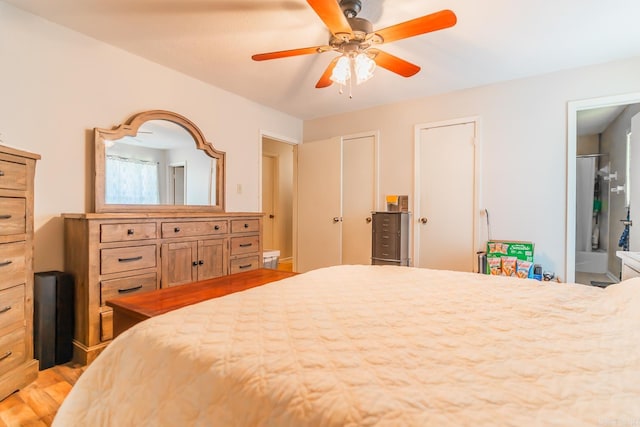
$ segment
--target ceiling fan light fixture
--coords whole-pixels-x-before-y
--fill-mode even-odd
[[[369,80],[372,76],[373,77],[376,66],[375,61],[369,57],[366,53],[360,53],[355,57],[354,64],[357,85]]]
[[[351,76],[351,69],[350,58],[346,55],[342,55],[338,60],[333,70],[330,78],[332,81],[341,85],[345,85]]]

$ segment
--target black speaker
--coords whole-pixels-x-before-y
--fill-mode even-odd
[[[74,284],[72,275],[58,271],[36,272],[34,278],[34,357],[39,360],[39,369],[43,370],[58,364],[63,364],[71,360],[73,356],[74,310]]]

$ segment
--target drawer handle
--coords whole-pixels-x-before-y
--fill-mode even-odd
[[[249,224],[247,223],[245,223],[244,226],[244,228],[249,228]]]
[[[214,230],[219,230],[220,228],[220,226],[219,225],[215,225],[214,228]]]
[[[7,312],[12,309],[12,306],[7,306],[5,307],[0,310],[0,314]]]
[[[7,260],[9,261],[0,262],[0,267],[8,266],[8,265],[12,264],[13,261],[11,260]]]
[[[128,229],[127,231],[127,235],[134,235],[134,229]]]
[[[199,260],[198,263],[198,265],[204,265],[204,261],[203,260]]]
[[[118,262],[127,262],[138,261],[142,259],[144,257],[142,256],[135,256],[137,257],[123,258],[118,258]]]
[[[175,227],[174,230],[175,233],[177,233],[181,231],[180,227]]]
[[[240,269],[244,269],[249,268],[253,265],[251,264],[246,264],[244,265],[240,265],[238,268]]]
[[[193,261],[192,264],[192,266],[197,266],[198,265],[198,261]]]
[[[5,176],[5,172],[1,170],[0,171],[0,177]]]
[[[238,245],[243,248],[246,247],[251,247],[252,245],[252,243],[247,243],[243,244]]]
[[[6,359],[12,355],[12,351],[7,351],[4,355],[0,356],[0,361],[4,360],[5,359]]]
[[[127,293],[135,291],[140,289],[144,286],[143,285],[139,285],[130,288],[120,289],[118,289],[118,293]]]
[[[12,215],[8,214],[3,214],[5,215],[0,215],[0,219],[8,219],[12,218]]]

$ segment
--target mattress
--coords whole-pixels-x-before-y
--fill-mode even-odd
[[[116,338],[83,374],[62,405],[53,423],[55,427],[82,426],[526,426],[638,425],[640,421],[640,279],[633,279],[604,288],[446,271],[390,266],[340,266],[316,270],[266,285],[180,309],[140,323]]]

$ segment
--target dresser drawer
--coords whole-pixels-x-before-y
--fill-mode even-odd
[[[231,256],[257,252],[259,251],[259,235],[251,235],[253,236],[239,237],[232,237],[230,247],[231,247],[230,252]]]
[[[104,306],[107,300],[116,298],[120,296],[129,295],[136,293],[142,293],[156,289],[157,281],[156,273],[149,273],[147,274],[134,276],[118,279],[105,280],[101,281],[101,305]]]
[[[0,376],[23,363],[25,361],[26,351],[25,328],[21,327],[6,335],[0,338]]]
[[[382,234],[384,235],[378,237],[378,238],[374,243],[374,257],[378,258],[387,259],[397,259],[399,256],[399,250],[398,239],[396,235],[391,235],[391,236]]]
[[[25,289],[24,285],[20,285],[4,290],[0,291],[0,332],[8,331],[19,327],[23,327],[25,323]]]
[[[0,289],[6,289],[21,284],[26,283],[26,242],[16,242],[12,243],[0,244]]]
[[[0,235],[5,235],[22,234],[26,233],[26,200],[23,198],[18,198],[0,197]]]
[[[228,231],[228,222],[225,220],[217,220],[215,221],[176,222],[166,223],[162,223],[162,238],[198,236],[226,234]]]
[[[101,232],[101,236],[100,238],[102,243],[110,242],[133,241],[157,238],[157,226],[155,222],[151,223],[139,223],[117,224],[101,224],[100,228]]]
[[[0,291],[0,335],[25,325],[24,300],[24,285],[21,285]]]
[[[107,274],[156,267],[156,245],[139,246],[107,249],[101,249],[101,274]]]
[[[260,258],[257,254],[253,256],[251,256],[233,259],[230,263],[230,274],[231,274],[258,269],[260,266]]]
[[[235,219],[231,221],[231,233],[236,233],[257,232],[260,230],[260,221],[257,219]]]
[[[26,164],[12,162],[4,160],[0,160],[0,188],[4,189],[21,190],[27,190],[27,169]]]

